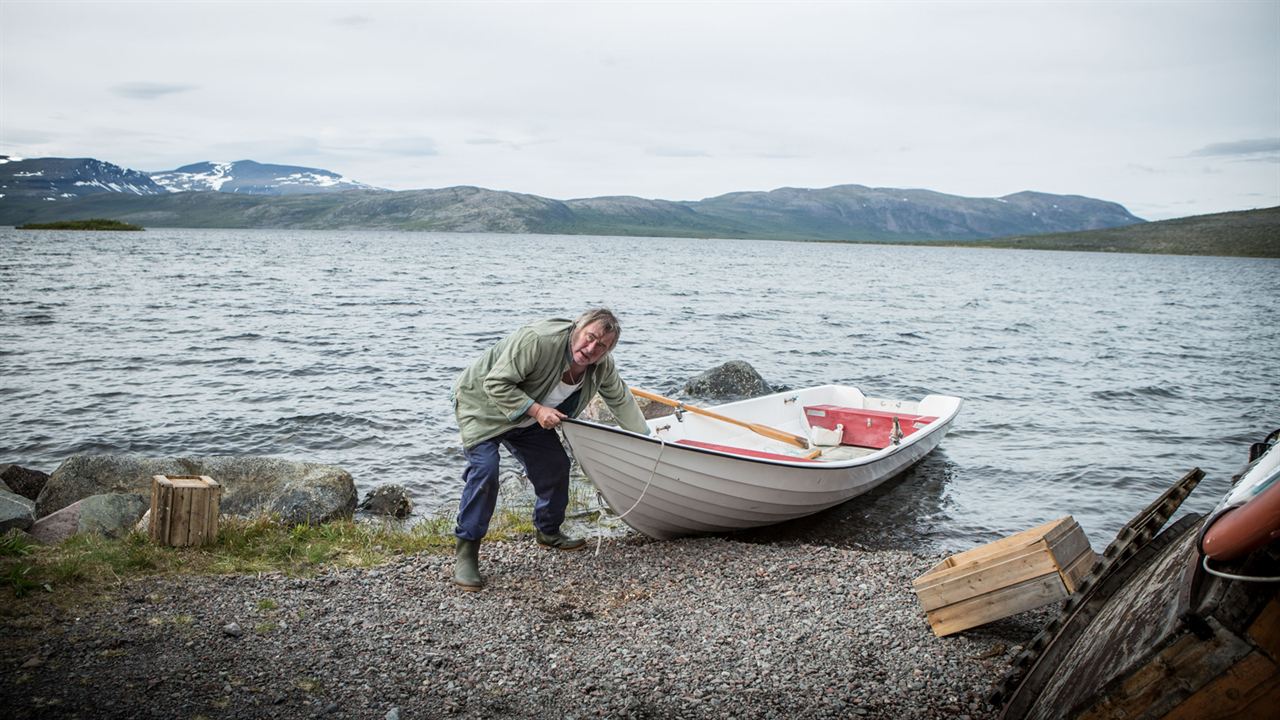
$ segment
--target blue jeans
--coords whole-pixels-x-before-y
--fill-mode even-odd
[[[495,508],[499,489],[499,445],[505,446],[523,466],[537,496],[533,516],[535,528],[546,534],[557,534],[564,518],[568,500],[570,462],[555,430],[546,430],[535,424],[529,427],[516,428],[464,450],[468,465],[463,474],[465,485],[462,493],[455,534],[460,540],[481,540],[486,533]]]

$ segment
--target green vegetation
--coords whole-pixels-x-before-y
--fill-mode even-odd
[[[0,536],[0,616],[44,613],[48,608],[73,607],[88,602],[111,599],[113,590],[131,578],[156,575],[208,575],[277,572],[292,576],[307,576],[332,567],[374,567],[400,556],[422,553],[453,554],[455,509],[447,505],[415,523],[335,521],[321,525],[285,524],[273,515],[249,519],[221,516],[217,542],[203,547],[170,548],[153,543],[146,533],[135,531],[117,540],[94,534],[77,534],[59,545],[42,546],[17,529]],[[535,498],[528,483],[503,482],[486,542],[531,538],[535,531],[531,518]],[[590,521],[597,518],[599,508],[594,489],[580,473],[571,476],[568,518]],[[278,603],[270,597],[257,600],[257,610],[268,614],[278,609]],[[618,529],[620,520],[608,524]]]
[[[145,229],[140,226],[115,220],[96,218],[94,219],[61,221],[38,223],[27,223],[16,228],[23,230],[79,230],[102,231],[141,231]]]
[[[1264,209],[1196,216],[1101,230],[1003,238],[988,240],[931,242],[919,244],[975,247],[1012,248],[1048,250],[1251,257],[1280,258],[1280,207]]]
[[[222,518],[217,543],[205,547],[169,548],[153,543],[146,534],[136,531],[118,540],[90,534],[77,535],[58,546],[36,545],[16,530],[0,538],[0,593],[35,605],[46,602],[50,594],[59,602],[73,605],[99,595],[130,577],[169,574],[237,574],[267,572],[306,575],[327,567],[370,567],[386,562],[396,556],[422,552],[442,552],[453,549],[452,520],[429,519],[407,528],[389,524],[359,524],[347,520],[316,526],[286,525],[269,516],[251,520]],[[275,602],[266,598],[259,603],[260,609],[271,609]],[[20,603],[0,603],[19,610]],[[499,526],[497,536],[502,537],[506,530]]]
[[[380,523],[337,521],[319,525],[288,525],[271,516],[248,519],[221,517],[217,543],[202,547],[171,548],[156,544],[144,533],[135,531],[117,540],[93,534],[79,534],[56,546],[39,545],[16,529],[0,537],[0,597],[13,597],[0,603],[0,614],[27,614],[50,604],[69,607],[97,599],[109,598],[112,590],[129,578],[165,574],[206,575],[275,572],[301,577],[332,567],[374,567],[397,557],[419,553],[452,553],[454,546],[454,519],[451,513],[441,513],[409,525],[388,521]],[[526,489],[516,484],[505,484],[500,497],[507,496],[494,515],[487,541],[500,541],[531,536],[534,532]],[[571,511],[594,499],[580,488],[571,498]],[[270,612],[279,606],[273,599],[263,598],[257,604],[259,611]]]

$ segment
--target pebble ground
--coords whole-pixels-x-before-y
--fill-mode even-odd
[[[900,550],[866,550],[800,543],[755,543],[715,537],[656,542],[632,536],[605,540],[576,552],[546,550],[527,540],[484,544],[480,561],[490,584],[482,592],[463,592],[451,583],[452,556],[425,554],[401,557],[375,569],[337,569],[304,579],[278,575],[145,578],[125,582],[111,598],[68,614],[52,608],[45,614],[0,618],[0,707],[12,718],[863,718],[995,718],[999,712],[985,700],[1019,651],[1056,612],[1052,606],[940,640],[931,633],[910,583],[940,559]]]

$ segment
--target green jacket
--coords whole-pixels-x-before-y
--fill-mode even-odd
[[[525,419],[527,410],[537,401],[547,396],[570,365],[569,343],[574,322],[564,319],[550,319],[530,324],[505,337],[489,349],[456,379],[451,392],[463,446],[468,448],[511,429]],[[612,355],[608,354],[587,370],[578,397],[577,406],[568,416],[577,417],[597,392],[617,417],[622,428],[647,435],[648,427],[636,402],[617,372]]]

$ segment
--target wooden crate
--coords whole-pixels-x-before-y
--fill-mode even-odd
[[[1067,598],[1093,568],[1098,560],[1081,528],[1070,515],[948,558],[914,581],[914,590],[936,635],[941,637]]]
[[[205,545],[216,541],[222,488],[220,484],[208,476],[177,476],[155,475],[152,483],[150,538],[163,545],[174,546]]]

